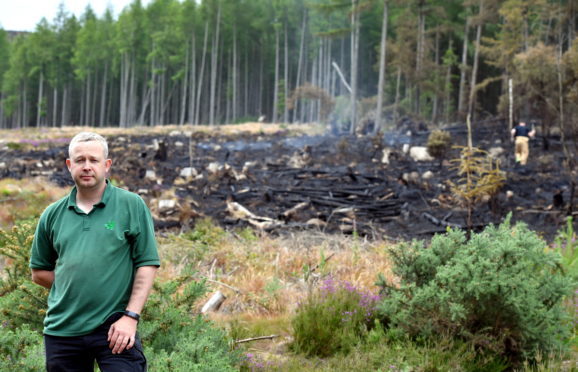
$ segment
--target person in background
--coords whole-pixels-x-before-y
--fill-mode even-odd
[[[160,264],[150,211],[140,196],[112,185],[106,178],[113,162],[108,157],[107,141],[97,133],[83,132],[76,135],[69,144],[67,166],[75,185],[68,195],[47,207],[41,216],[32,242],[30,265],[33,282],[49,289],[48,307],[44,321],[44,339],[46,354],[46,367],[48,371],[93,371],[95,360],[102,371],[146,371],[146,361],[137,332],[139,318],[153,284],[155,274]]]
[[[527,127],[525,122],[521,121],[516,127],[512,129],[511,133],[511,137],[512,141],[515,141],[515,156],[516,162],[524,166],[527,164],[527,160],[529,155],[529,139],[535,137],[535,129]]]

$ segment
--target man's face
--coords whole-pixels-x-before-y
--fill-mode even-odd
[[[79,142],[71,148],[70,158],[65,161],[77,188],[86,190],[97,189],[105,183],[106,175],[110,168],[112,161],[104,158],[104,150],[101,144],[96,141],[91,141],[87,142]]]

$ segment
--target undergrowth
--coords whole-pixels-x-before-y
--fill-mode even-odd
[[[522,225],[505,225],[474,235],[469,243],[456,230],[436,237],[429,246],[415,243],[392,246],[384,242],[369,243],[358,238],[309,232],[272,238],[248,229],[226,231],[210,220],[198,220],[194,229],[186,233],[159,236],[162,267],[139,327],[151,371],[231,370],[262,371],[498,371],[511,369],[515,360],[520,371],[572,370],[577,364],[576,328],[578,305],[576,297],[576,234],[570,220],[550,247]],[[30,282],[28,264],[29,247],[35,219],[43,206],[27,210],[14,221],[15,228],[5,226],[0,232],[0,252],[4,265],[1,282],[0,311],[3,318],[0,328],[0,370],[35,371],[42,370],[44,362],[41,330],[47,291]],[[200,315],[197,309],[217,289],[224,291],[228,297],[218,314]],[[380,289],[373,284],[379,272],[384,274],[380,300],[369,294]],[[236,344],[235,340],[274,334],[271,340]],[[391,272],[391,260],[385,253],[390,248],[397,252],[395,275]],[[497,290],[503,300],[490,294]]]

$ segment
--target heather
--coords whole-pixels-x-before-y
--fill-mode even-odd
[[[293,350],[307,355],[324,357],[332,355],[338,352],[347,352],[364,338],[372,327],[375,317],[375,308],[379,297],[371,292],[361,290],[348,282],[338,282],[331,278],[324,280],[318,289],[308,295],[305,301],[301,303],[292,322],[294,341],[292,346]]]

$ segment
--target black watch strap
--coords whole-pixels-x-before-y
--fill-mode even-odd
[[[140,320],[140,315],[137,313],[127,310],[126,309],[123,313],[124,315],[134,319],[138,321]]]

